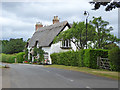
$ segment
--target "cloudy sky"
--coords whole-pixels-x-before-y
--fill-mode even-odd
[[[23,2],[3,1],[0,4],[1,8],[0,17],[0,25],[2,25],[2,29],[1,27],[2,33],[2,39],[18,38],[22,38],[25,40],[26,40],[32,36],[35,31],[35,26],[36,22],[42,22],[43,25],[48,25],[52,24],[52,20],[55,15],[57,15],[60,19],[60,21],[65,21],[66,19],[69,23],[73,23],[73,21],[77,22],[81,21],[85,21],[84,11],[87,10],[89,13],[89,20],[91,20],[93,16],[97,17],[102,16],[103,20],[105,20],[109,22],[110,24],[114,29],[111,33],[117,36],[118,36],[118,11],[119,10],[115,9],[109,12],[104,11],[104,9],[106,8],[102,7],[98,10],[97,11],[91,10],[94,7],[88,2],[91,0],[39,0],[32,2],[34,1],[31,1],[27,0]]]

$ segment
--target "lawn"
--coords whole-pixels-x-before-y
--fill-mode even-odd
[[[45,65],[44,67],[48,68],[46,67],[53,68],[57,68],[61,69],[70,70],[82,72],[91,74],[99,76],[101,76],[113,79],[118,80],[118,72],[105,70],[101,69],[93,69],[85,67],[79,67],[71,66],[57,65]],[[120,76],[119,77],[120,79]]]

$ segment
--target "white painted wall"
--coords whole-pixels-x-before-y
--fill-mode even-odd
[[[30,51],[31,47],[28,46],[27,48],[28,50],[28,60],[30,60]]]

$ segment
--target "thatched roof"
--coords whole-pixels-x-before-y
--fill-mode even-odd
[[[50,46],[52,43],[54,39],[60,32],[64,30],[65,26],[68,26],[70,29],[70,26],[67,21],[63,21],[65,22],[60,22],[52,25],[39,28],[33,35],[29,42],[29,46],[32,47],[34,47],[36,43],[37,42],[38,42],[38,46],[40,47],[45,46]]]

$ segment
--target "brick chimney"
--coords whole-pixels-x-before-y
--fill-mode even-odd
[[[41,22],[37,22],[35,26],[35,30],[36,32],[39,28],[43,27],[42,23]]]
[[[54,24],[59,22],[58,16],[54,16],[53,23]]]

